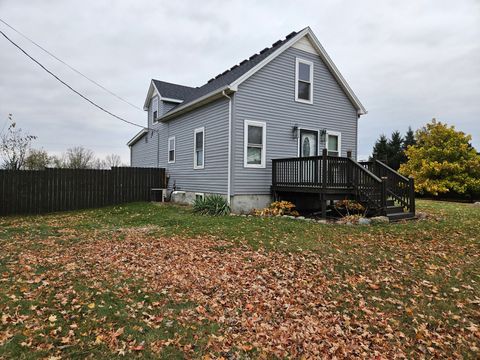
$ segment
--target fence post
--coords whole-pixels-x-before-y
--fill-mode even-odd
[[[414,183],[414,179],[413,177],[409,177],[409,188],[410,206],[410,212],[414,214],[415,214],[416,209],[415,208],[415,192]]]

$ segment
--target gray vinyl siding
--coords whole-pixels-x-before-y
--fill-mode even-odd
[[[131,166],[136,167],[157,167],[157,134],[154,133],[153,138],[151,135],[151,131],[145,135],[133,145],[130,147],[131,155]]]
[[[321,60],[319,56],[293,48],[289,48],[284,52],[240,85],[234,100],[233,154],[234,160],[232,194],[269,194],[271,183],[271,160],[275,158],[294,157],[298,156],[298,140],[293,138],[292,130],[295,125],[305,128],[319,130],[323,129],[341,132],[341,155],[346,156],[347,150],[351,150],[356,157],[357,143],[357,115],[356,110],[325,65]],[[262,121],[266,123],[266,168],[244,168],[244,122],[246,120]],[[295,101],[295,65],[296,57],[314,62],[313,85],[313,104],[300,103]],[[320,151],[326,144],[320,143]]]
[[[164,114],[169,111],[174,107],[180,104],[177,103],[162,101],[162,114]]]
[[[166,138],[174,136],[176,145],[175,163],[167,163],[167,172],[170,177],[169,188],[175,183],[178,190],[197,192],[227,194],[228,138],[228,99],[221,99],[178,117],[168,123],[168,134]],[[204,169],[193,169],[194,151],[193,146],[194,142],[194,130],[201,127],[205,127],[204,144]],[[165,150],[161,155],[166,161],[169,153]]]

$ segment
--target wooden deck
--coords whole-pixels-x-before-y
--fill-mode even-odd
[[[411,215],[415,213],[415,201],[413,187],[413,179],[404,177],[378,160],[367,162],[359,163],[348,157],[328,156],[325,150],[321,156],[272,159],[272,192],[275,198],[279,198],[284,193],[299,193],[318,194],[321,204],[322,214],[326,217],[326,201],[348,197],[353,198],[361,203],[372,212],[381,215],[397,214],[405,212]]]

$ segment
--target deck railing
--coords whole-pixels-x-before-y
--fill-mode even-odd
[[[353,193],[360,199],[367,203],[378,211],[383,212],[386,207],[386,192],[385,183],[377,176],[350,158],[344,157],[328,156],[325,150],[321,156],[272,159],[272,186],[274,190],[291,188],[290,189],[322,192],[342,190]]]
[[[414,182],[414,178],[408,178],[402,175],[382,162],[375,159],[376,160],[361,162],[361,165],[380,178],[384,179],[386,183],[386,187],[387,197],[389,197],[403,206],[407,208],[409,212],[415,213],[415,203]]]

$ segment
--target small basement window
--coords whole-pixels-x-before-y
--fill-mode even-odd
[[[195,199],[198,200],[203,200],[204,198],[204,193],[195,193]]]
[[[296,61],[296,69],[295,100],[299,102],[309,103],[312,104],[313,102],[313,63],[309,61],[297,58]]]
[[[204,133],[205,135],[204,127],[193,130],[195,131],[194,132],[194,169],[203,169],[204,167],[204,137],[205,139]]]
[[[173,136],[168,139],[168,163],[175,163],[175,137]]]
[[[264,122],[245,120],[244,127],[244,167],[261,168],[265,168],[266,148],[266,123]]]

